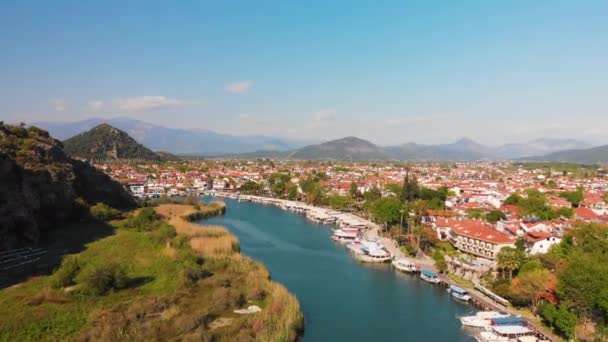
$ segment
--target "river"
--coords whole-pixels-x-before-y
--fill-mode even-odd
[[[273,206],[224,199],[227,209],[225,216],[208,219],[200,223],[223,225],[239,238],[242,253],[263,263],[268,269],[272,278],[286,286],[299,299],[305,318],[305,333],[303,338],[304,342],[329,341],[474,341],[464,330],[456,317],[473,311],[472,307],[451,299],[444,289],[421,281],[417,276],[394,272],[389,265],[372,265],[357,263],[344,247],[337,245],[330,240],[331,227],[312,223],[302,215],[284,211]]]

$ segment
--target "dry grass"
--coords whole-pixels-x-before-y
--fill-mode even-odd
[[[229,256],[239,251],[239,240],[225,228],[220,226],[202,226],[188,221],[185,217],[202,212],[216,210],[219,206],[224,207],[223,202],[202,207],[198,211],[194,206],[178,204],[164,204],[155,208],[156,212],[162,216],[164,220],[173,226],[178,234],[190,237],[190,244],[193,249],[202,255],[215,257],[220,256]]]

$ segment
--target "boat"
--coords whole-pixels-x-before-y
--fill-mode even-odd
[[[527,336],[533,335],[533,331],[526,327],[519,325],[506,325],[502,326],[495,326],[490,329],[492,330],[480,332],[478,336],[474,337],[480,342],[507,342],[516,341],[522,337]]]
[[[388,262],[392,260],[392,256],[378,241],[374,240],[361,240],[357,239],[347,247],[353,252],[355,258],[360,261],[364,262],[375,263],[381,263]]]
[[[336,242],[347,243],[353,242],[358,236],[358,232],[352,231],[346,231],[339,229],[335,231],[331,239]]]
[[[463,326],[473,327],[478,328],[483,328],[488,327],[492,325],[492,319],[502,318],[511,316],[510,315],[501,313],[497,311],[478,311],[475,315],[471,316],[463,316],[459,318]]]
[[[450,285],[450,286],[447,290],[448,293],[453,297],[460,300],[468,302],[471,298],[467,290],[455,285]]]
[[[437,284],[441,281],[437,275],[437,274],[431,271],[426,269],[422,269],[420,274],[420,278],[427,282]]]
[[[492,325],[497,326],[506,326],[523,325],[526,323],[525,322],[521,317],[517,316],[509,316],[505,317],[501,317],[493,318],[491,319]]]
[[[409,273],[418,271],[418,267],[414,262],[409,259],[403,258],[399,258],[401,259],[396,259],[392,261],[392,264],[394,268],[402,272],[409,272]]]

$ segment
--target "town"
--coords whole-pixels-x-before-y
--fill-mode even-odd
[[[574,335],[576,314],[563,309],[566,298],[558,298],[557,272],[563,271],[555,264],[556,247],[578,226],[594,227],[608,224],[608,179],[604,168],[562,163],[420,163],[304,161],[258,160],[218,160],[210,159],[160,163],[144,163],[128,162],[96,165],[121,183],[142,200],[179,196],[211,195],[278,205],[284,209],[308,212],[308,218],[325,223],[338,223],[341,228],[334,233],[334,241],[347,242],[359,261],[373,262],[393,260],[393,265],[399,270],[420,272],[423,279],[433,282],[438,271],[456,290],[452,292],[468,301],[472,292],[484,295],[478,304],[492,303],[486,308],[505,308],[510,302],[517,307],[530,310],[556,333],[566,338]],[[473,316],[474,323],[486,319]],[[364,252],[359,250],[360,238]]]

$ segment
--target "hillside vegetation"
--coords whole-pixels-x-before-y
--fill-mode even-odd
[[[111,222],[117,231],[113,235],[89,244],[83,252],[65,257],[60,267],[50,276],[31,279],[26,283],[0,291],[0,306],[12,309],[0,311],[0,340],[15,341],[90,340],[94,341],[157,340],[238,341],[293,341],[302,327],[302,317],[298,302],[284,287],[269,280],[269,274],[262,265],[239,254],[238,240],[222,227],[203,227],[190,223],[187,218],[223,213],[223,203],[198,206],[174,204],[143,208],[124,219]],[[237,314],[232,311],[256,304],[262,311],[254,314]]]
[[[119,183],[112,180],[109,176],[85,163],[66,156],[59,141],[52,138],[47,132],[35,127],[13,126],[0,123],[0,190],[0,251],[23,245],[37,244],[46,231],[70,221],[77,220],[87,215],[87,205],[101,202],[116,208],[125,209],[135,207],[135,202]]]
[[[64,141],[64,151],[71,156],[84,159],[103,160],[129,159],[144,160],[161,160],[161,156],[157,154],[138,143],[126,133],[107,124],[100,124],[87,131],[77,135]]]

